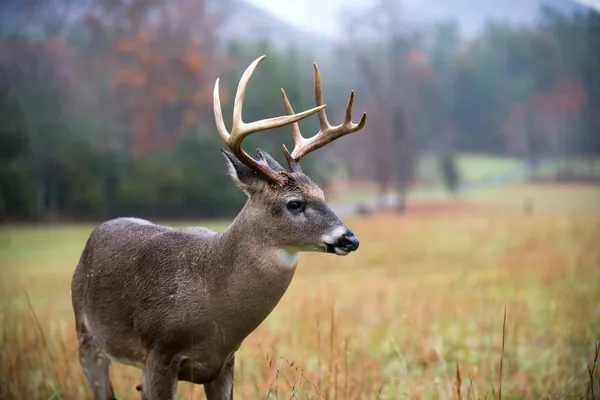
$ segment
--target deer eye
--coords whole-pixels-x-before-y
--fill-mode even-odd
[[[297,212],[301,211],[304,207],[304,203],[301,201],[295,200],[291,200],[293,201],[289,201],[286,206],[289,211],[293,212]]]

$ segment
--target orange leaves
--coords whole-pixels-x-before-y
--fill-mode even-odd
[[[569,76],[564,76],[559,79],[555,85],[555,89],[554,89],[557,105],[569,112],[577,112],[585,106],[587,102],[587,95],[581,83]]]
[[[205,64],[203,56],[199,53],[191,50],[187,50],[183,56],[183,61],[185,65],[194,75],[198,76],[203,75],[205,68]]]
[[[406,57],[411,65],[419,69],[424,67],[425,69],[429,68],[429,63],[427,55],[423,49],[417,47],[413,47],[407,52]]]
[[[59,56],[68,56],[72,54],[72,48],[61,38],[55,38],[48,42],[46,46],[49,51],[53,54]]]
[[[141,42],[145,44],[149,44],[155,41],[156,37],[156,32],[153,30],[147,27],[142,26],[138,31],[138,37]]]
[[[117,52],[122,53],[134,53],[140,55],[147,53],[151,48],[151,46],[155,39],[155,33],[151,30],[142,26],[133,36],[129,37],[122,38],[118,40],[115,47]]]
[[[169,101],[173,100],[177,97],[177,93],[175,88],[171,85],[167,84],[162,84],[156,87],[156,94],[158,99],[162,101]]]
[[[529,106],[538,112],[543,114],[548,118],[552,118],[570,115],[576,113],[584,107],[587,101],[587,95],[581,83],[569,76],[562,76],[556,82],[551,90],[546,92],[536,93],[531,97]]]
[[[132,141],[135,154],[142,154],[170,144],[177,134],[196,124],[199,115],[209,115],[211,109],[213,76],[209,77],[212,48],[194,37],[189,26],[192,13],[194,20],[204,21],[209,13],[203,8],[204,0],[178,2],[171,7],[166,0],[137,0],[120,4],[121,28],[113,31],[109,38],[111,44],[106,59],[111,66],[102,70],[109,73],[114,92],[126,100],[132,123]],[[156,12],[152,22],[140,17],[151,10]],[[200,31],[209,39],[213,33],[204,25]],[[129,104],[135,104],[134,109],[130,108]],[[173,110],[167,105],[175,105]]]
[[[133,52],[137,50],[138,46],[137,42],[133,40],[121,40],[116,44],[117,51],[125,53],[129,52]]]
[[[156,38],[156,34],[155,31],[147,27],[142,26],[137,29],[131,36],[122,38],[116,42],[116,51],[123,53],[133,53],[140,52],[146,48],[154,42]]]
[[[152,63],[156,68],[165,66],[167,58],[166,55],[158,52],[153,52],[153,53],[144,58],[144,61]]]
[[[548,119],[557,118],[561,118],[576,113],[584,107],[587,101],[587,95],[581,83],[575,79],[569,76],[562,76],[556,81],[551,90],[543,92],[536,92],[525,102],[517,105],[524,109],[519,111],[519,115],[523,116],[528,112],[534,112]]]
[[[115,78],[115,82],[120,85],[138,87],[146,84],[147,80],[147,76],[144,72],[137,69],[131,68],[123,68],[118,70]]]
[[[549,90],[536,92],[526,99],[513,105],[503,126],[504,133],[507,135],[508,143],[520,147],[525,146],[527,136],[540,135],[557,145],[557,141],[564,140],[565,135],[569,135],[571,131],[566,128],[571,120],[577,116],[581,109],[585,107],[587,100],[587,94],[581,82],[565,74],[555,81]]]

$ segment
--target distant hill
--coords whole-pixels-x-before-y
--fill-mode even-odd
[[[404,16],[408,22],[417,26],[437,20],[452,18],[460,23],[462,32],[470,36],[477,32],[490,18],[510,21],[513,25],[530,25],[535,22],[543,5],[549,6],[563,13],[569,14],[589,10],[589,7],[572,0],[503,0],[499,1],[487,0],[399,0],[404,8]],[[224,43],[233,39],[252,40],[268,39],[271,44],[277,47],[284,47],[290,45],[297,45],[320,54],[330,52],[335,43],[329,37],[313,31],[308,27],[304,30],[278,18],[268,11],[242,0],[211,0],[209,4],[227,16],[219,32]],[[0,34],[16,29],[22,21],[15,17],[20,0],[0,0]],[[70,13],[72,17],[82,14],[92,6],[93,0],[75,0],[70,3],[72,8]],[[47,3],[49,16],[60,12]],[[331,0],[339,2],[341,6],[347,2],[356,7],[352,0]],[[332,16],[334,24],[336,18],[341,18],[341,16]],[[35,28],[28,25],[29,29]]]
[[[221,39],[225,42],[237,39],[256,41],[266,39],[274,46],[278,48],[294,45],[306,48],[312,51],[321,52],[329,50],[334,44],[331,40],[317,33],[300,29],[282,20],[265,10],[242,0],[228,0],[221,3],[217,2],[215,6],[220,12],[224,12],[226,16],[225,22],[220,28]]]
[[[452,18],[460,23],[462,32],[469,36],[476,34],[485,24],[490,19],[509,21],[512,25],[533,25],[539,17],[539,12],[542,6],[549,6],[562,13],[569,14],[591,10],[586,6],[572,0],[504,0],[500,1],[466,0],[403,0],[405,18],[411,23],[418,25],[429,23],[436,20]],[[230,0],[223,3],[227,10],[228,18],[222,30],[223,39],[243,38],[255,40],[264,38],[268,38],[275,46],[283,46],[294,44],[320,51],[333,45],[332,40],[325,36],[308,30],[302,30],[278,18],[266,10],[248,3],[244,0]]]
[[[588,11],[592,8],[572,0],[511,0],[493,1],[471,0],[415,0],[405,2],[407,18],[417,23],[421,23],[450,18],[460,22],[461,30],[468,36],[475,34],[491,19],[508,21],[511,25],[521,25],[525,26],[532,25],[537,21],[543,6],[547,6],[567,15]]]

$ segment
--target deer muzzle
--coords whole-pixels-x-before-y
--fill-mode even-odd
[[[333,243],[326,243],[327,251],[329,253],[333,253],[339,255],[346,255],[353,251],[357,250],[359,246],[359,240],[353,232],[348,229],[343,235],[337,237]]]

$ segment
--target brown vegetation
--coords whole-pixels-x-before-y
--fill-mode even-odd
[[[393,213],[348,221],[361,240],[361,250],[347,258],[305,253],[290,289],[271,316],[244,342],[236,369],[236,395],[240,398],[325,398],[329,399],[372,398],[453,398],[474,399],[497,398],[501,382],[503,398],[585,398],[600,395],[594,353],[600,330],[600,247],[600,222],[597,217],[494,215],[486,212],[472,215],[399,216]],[[76,340],[68,293],[70,276],[90,227],[14,228],[3,231],[5,247],[1,251],[4,267],[0,371],[2,379],[0,398],[79,399],[88,397],[76,357]],[[113,364],[112,374],[119,399],[137,399],[138,370]],[[181,383],[181,398],[203,398],[202,388]],[[26,241],[34,240],[40,247],[32,251]],[[503,314],[506,307],[506,324],[503,336]],[[590,388],[590,374],[597,384]],[[503,364],[501,381],[499,375],[501,358]]]

